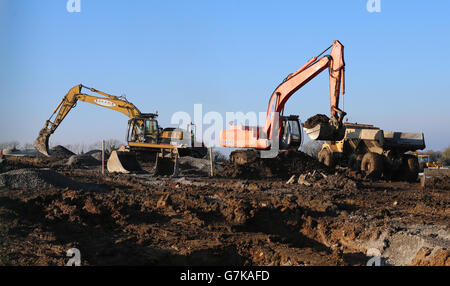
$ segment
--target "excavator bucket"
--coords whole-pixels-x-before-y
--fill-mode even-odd
[[[305,131],[309,138],[313,140],[335,141],[339,141],[343,139],[345,135],[345,128],[337,129],[333,126],[331,124],[325,123],[321,123],[311,128],[304,128]]]
[[[44,127],[39,133],[39,135],[35,141],[34,143],[34,147],[35,147],[37,151],[48,157],[50,157],[49,152],[49,148],[48,144],[50,135],[50,131],[46,128],[48,127]]]
[[[113,173],[127,173],[143,171],[141,167],[137,160],[135,152],[121,151],[112,151],[112,152],[107,162],[107,168],[108,172]]]
[[[172,156],[166,157],[161,157],[157,155],[154,170],[154,175],[160,175],[165,176],[163,175],[169,176],[176,177],[178,176],[179,164],[178,156],[177,155],[173,157]]]

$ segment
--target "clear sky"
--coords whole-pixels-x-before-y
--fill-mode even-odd
[[[59,101],[72,86],[80,83],[118,95],[124,94],[144,112],[160,111],[160,125],[168,126],[173,113],[177,111],[193,112],[193,104],[202,103],[204,112],[215,111],[224,114],[228,111],[265,111],[270,94],[286,75],[294,71],[337,39],[344,43],[346,62],[346,85],[345,108],[351,122],[370,123],[387,130],[424,132],[428,149],[442,150],[450,144],[450,79],[450,56],[448,50],[450,42],[450,1],[381,0],[381,13],[368,13],[365,0],[263,1],[239,0],[171,1],[81,0],[81,13],[67,13],[65,0],[0,0],[0,141],[18,140],[31,143]],[[127,118],[122,114],[80,102],[52,137],[51,141],[67,144],[84,142],[89,143],[108,138],[125,139]],[[329,113],[328,79],[326,71],[295,94],[287,104],[285,114],[297,114],[304,120],[317,113]]]

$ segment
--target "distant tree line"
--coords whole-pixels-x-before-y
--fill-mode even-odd
[[[450,146],[443,151],[444,152],[436,151],[426,151],[421,153],[421,154],[425,154],[430,155],[430,156],[434,162],[435,161],[438,162],[438,163],[446,166],[450,165]]]

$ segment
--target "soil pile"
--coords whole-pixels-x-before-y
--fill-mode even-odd
[[[302,174],[298,176],[294,175],[285,183],[289,185],[297,184],[309,187],[313,186],[312,187],[320,189],[337,190],[341,190],[349,192],[358,191],[358,186],[362,186],[360,182],[356,181],[342,173],[329,174],[327,175],[322,172],[320,172],[313,170],[315,171]]]
[[[21,169],[36,168],[46,168],[51,167],[59,160],[55,158],[45,157],[38,157],[16,156],[9,156],[4,158],[3,168],[0,172],[5,172],[13,170]]]
[[[97,153],[101,153],[103,151],[99,150],[95,149],[96,150],[91,150],[85,153],[85,155],[91,155],[91,156]]]
[[[55,158],[60,159],[67,159],[74,155],[75,155],[75,153],[60,145],[58,145],[50,150],[50,155]]]
[[[0,188],[5,187],[11,189],[34,189],[56,187],[75,187],[80,184],[78,184],[65,176],[55,171],[48,169],[19,169],[0,174]]]
[[[450,266],[450,250],[439,248],[436,249],[432,248],[424,247],[418,252],[416,256],[413,260],[410,265],[413,266]]]
[[[78,166],[76,167],[89,166],[97,166],[101,164],[101,162],[90,155],[74,155],[70,157],[66,165],[73,167]]]
[[[245,152],[257,152],[252,161],[241,165],[236,165],[230,162],[231,163],[226,164],[224,169],[219,176],[226,177],[251,179],[274,178],[279,178],[284,179],[289,178],[293,175],[297,175],[309,172],[318,171],[329,173],[329,169],[315,159],[304,153],[299,151],[288,151],[282,152],[275,158],[260,158],[258,151],[251,150]],[[234,152],[243,152],[241,151],[234,151],[231,156],[232,157]]]
[[[86,153],[85,154],[85,155],[89,155],[93,157],[95,159],[101,161],[102,159],[102,151],[100,150],[92,150]],[[107,157],[106,153],[105,156],[106,157]]]
[[[181,172],[181,174],[208,174],[210,171],[210,164],[208,160],[204,159],[195,158],[187,156],[183,157],[179,157],[179,168]]]
[[[314,127],[319,124],[324,123],[328,123],[330,119],[329,117],[323,114],[318,114],[314,116],[305,121],[304,126],[305,128],[309,129]]]
[[[448,176],[444,176],[440,177],[431,177],[426,179],[424,187],[432,189],[437,188],[441,189],[450,190],[450,177]]]

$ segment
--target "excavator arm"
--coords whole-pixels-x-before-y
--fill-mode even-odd
[[[69,90],[69,91],[60,102],[50,117],[46,122],[44,128],[39,133],[38,137],[34,143],[35,148],[41,153],[49,157],[49,152],[48,143],[50,135],[53,134],[58,127],[70,111],[71,109],[75,107],[78,101],[82,101],[120,112],[131,118],[133,118],[141,114],[138,108],[124,98],[115,96],[84,86],[80,84]],[[95,96],[83,93],[82,92],[83,88],[95,93],[102,95],[103,96]],[[51,121],[54,115],[57,114],[53,122]]]
[[[333,44],[323,52],[310,60],[296,72],[290,75],[276,88],[269,101],[265,125],[263,131],[267,134],[269,139],[271,138],[271,129],[274,124],[275,117],[272,113],[276,112],[281,115],[286,103],[293,94],[322,72],[328,68],[329,72],[330,98],[330,109],[331,117],[338,125],[341,124],[346,113],[339,109],[339,97],[345,93],[345,74],[344,47],[339,41],[335,40]],[[319,59],[318,58],[331,48],[331,53]]]

